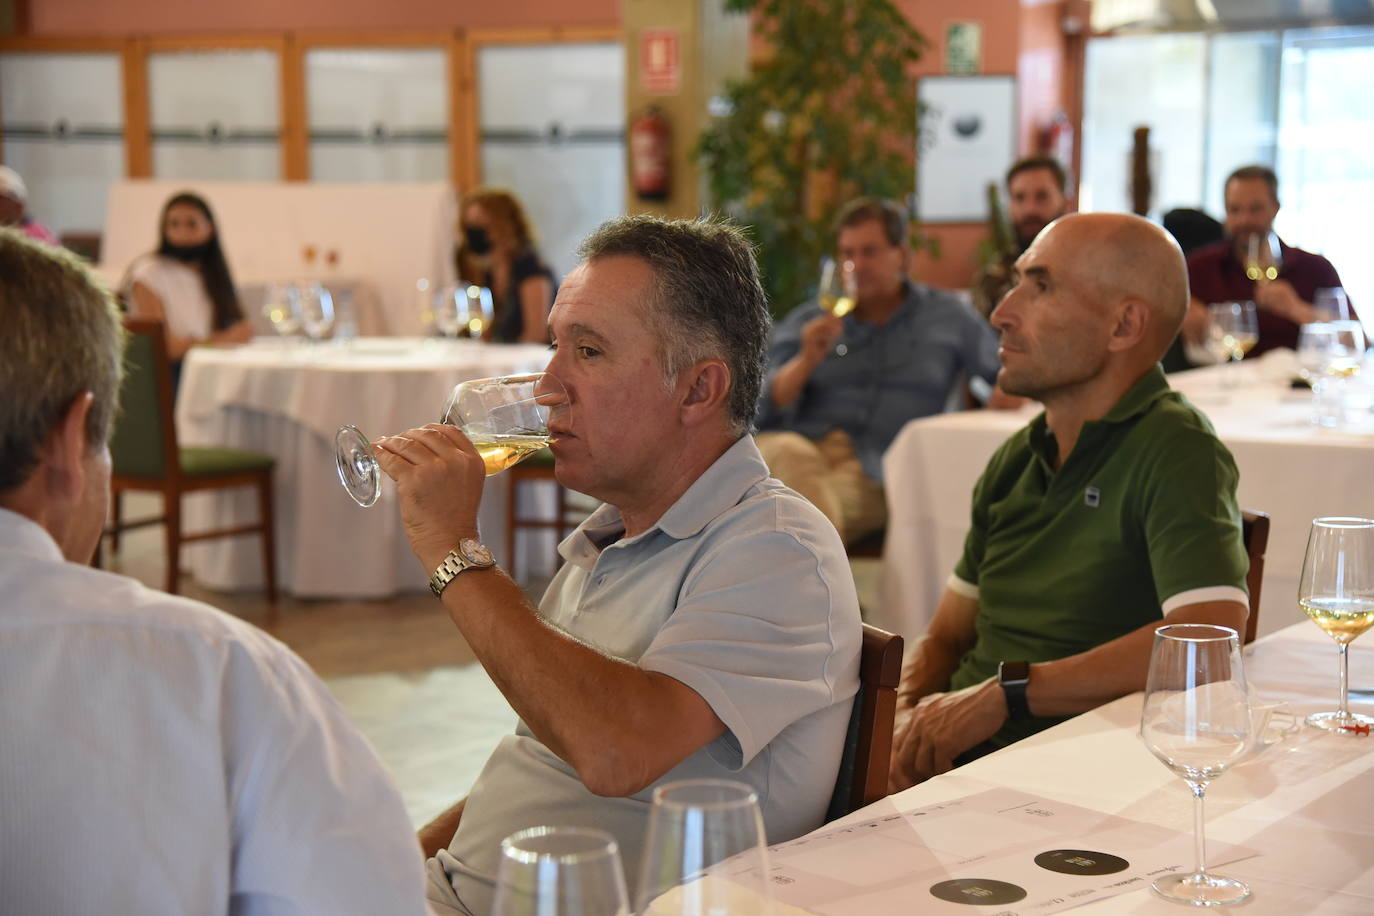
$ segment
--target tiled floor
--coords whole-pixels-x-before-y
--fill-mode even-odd
[[[181,591],[268,630],[299,653],[323,678],[395,776],[412,818],[420,826],[466,793],[493,747],[512,729],[517,718],[480,666],[456,629],[427,591],[383,601],[303,601],[284,596],[273,611],[259,593],[230,594],[208,591],[184,576]],[[106,553],[105,566],[156,587],[162,586],[163,557],[160,527],[126,533],[119,556]],[[853,565],[863,607],[876,607],[880,561],[855,560]],[[130,495],[126,508],[128,518],[153,514],[159,509],[157,496]],[[537,598],[542,582],[527,589]]]

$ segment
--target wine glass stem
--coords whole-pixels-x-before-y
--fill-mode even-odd
[[[1341,642],[1338,646],[1340,673],[1340,699],[1339,714],[1342,720],[1349,718],[1348,701],[1348,644]]]
[[[1204,797],[1207,784],[1205,781],[1190,781],[1189,785],[1195,798],[1194,811],[1195,866],[1194,873],[1199,876],[1205,873],[1205,834],[1204,830],[1205,818]]]

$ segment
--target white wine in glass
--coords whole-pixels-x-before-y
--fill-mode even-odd
[[[1374,723],[1374,717],[1350,712],[1348,702],[1348,647],[1351,642],[1374,625],[1374,520],[1354,517],[1328,517],[1313,519],[1301,576],[1298,598],[1301,609],[1338,644],[1340,701],[1338,711],[1314,713],[1306,718],[1307,724],[1349,736],[1368,736]]]
[[[1244,882],[1206,871],[1204,799],[1207,784],[1249,753],[1253,739],[1252,719],[1237,632],[1229,627],[1195,624],[1178,624],[1157,628],[1151,655],[1140,727],[1141,738],[1153,755],[1186,781],[1194,796],[1195,867],[1191,873],[1169,875],[1154,880],[1152,890],[1166,899],[1197,906],[1217,906],[1244,902],[1251,894]]]
[[[818,289],[818,303],[821,309],[841,318],[853,311],[857,303],[854,280],[854,265],[852,261],[837,262],[831,258],[827,257],[823,259],[820,283]]]
[[[454,387],[445,403],[439,422],[457,427],[471,441],[483,460],[487,476],[495,475],[549,445],[548,417],[552,407],[566,402],[566,393],[556,377],[545,373],[467,380]],[[341,484],[359,506],[371,507],[380,496],[380,469],[370,441],[356,426],[345,425],[336,433],[336,468]]]

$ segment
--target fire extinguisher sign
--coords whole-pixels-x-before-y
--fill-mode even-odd
[[[680,90],[681,76],[681,63],[679,33],[677,29],[648,29],[640,31],[639,50],[639,65],[641,84],[644,92],[654,94],[675,94]]]

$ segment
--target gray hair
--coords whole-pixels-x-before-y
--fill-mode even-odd
[[[682,371],[704,359],[720,359],[726,364],[732,380],[728,396],[728,412],[732,432],[739,437],[751,431],[764,376],[771,318],[751,245],[739,229],[714,219],[666,220],[644,214],[610,220],[585,239],[578,254],[585,261],[614,256],[636,257],[647,263],[655,276],[655,293],[648,317],[657,340],[665,384],[671,388]]]
[[[124,334],[114,298],[76,257],[67,252],[30,241],[16,230],[0,230],[0,373],[0,493],[11,491],[27,480],[38,463],[43,443],[77,397],[89,390],[95,397],[86,421],[86,434],[93,448],[104,447],[110,435],[122,374]]]

